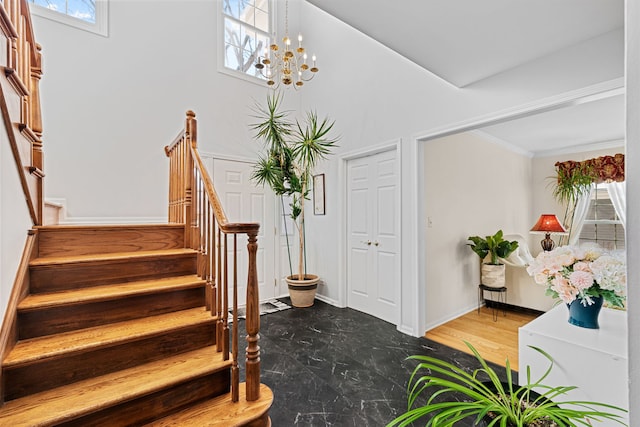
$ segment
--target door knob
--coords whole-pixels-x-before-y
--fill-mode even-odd
[[[370,241],[362,241],[361,243],[367,244],[369,246],[373,243]]]
[[[374,244],[375,246],[379,246],[379,242],[376,241]]]

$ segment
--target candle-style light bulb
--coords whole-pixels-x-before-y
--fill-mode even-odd
[[[299,47],[301,47],[302,37],[302,36],[300,33],[298,36]]]

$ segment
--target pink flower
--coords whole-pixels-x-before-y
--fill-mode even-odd
[[[570,286],[565,286],[567,287],[558,288],[560,289],[554,287],[553,289],[558,293],[558,297],[563,300],[564,303],[568,304],[574,301],[576,298],[578,294],[578,290],[577,289]]]
[[[573,267],[574,271],[580,271],[591,272],[591,269],[589,264],[585,262],[581,261],[579,261],[575,263]]]
[[[552,289],[559,293],[564,292],[565,290],[569,290],[574,287],[572,287],[568,279],[567,279],[561,275],[557,275],[552,277],[550,281],[550,282]]]
[[[574,286],[579,290],[584,290],[589,288],[593,284],[594,280],[593,275],[587,271],[580,270],[572,272],[569,276],[569,280],[573,286]]]

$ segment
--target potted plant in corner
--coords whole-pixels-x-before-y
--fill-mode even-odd
[[[530,367],[526,368],[525,385],[514,384],[509,361],[507,358],[505,371],[506,381],[501,380],[495,370],[488,364],[471,344],[465,342],[480,364],[479,368],[470,373],[456,365],[430,356],[418,355],[409,358],[419,362],[411,375],[408,386],[408,410],[389,423],[386,427],[414,425],[412,423],[425,416],[431,417],[426,424],[427,427],[450,427],[467,418],[474,421],[474,425],[482,425],[490,427],[551,427],[590,426],[593,420],[608,420],[625,426],[623,415],[627,410],[608,404],[584,401],[558,401],[566,394],[577,387],[571,386],[550,386],[543,383],[553,368],[553,359],[548,353],[536,347],[531,347],[545,357],[549,362],[549,367],[539,380],[532,381]],[[427,394],[424,404],[418,400],[423,394]]]
[[[467,239],[473,242],[467,244],[480,258],[482,263],[481,272],[481,283],[486,286],[498,288],[505,286],[505,265],[499,261],[501,259],[506,258],[518,248],[518,242],[504,240],[502,230],[498,230],[493,236],[487,236],[483,238],[479,236],[471,236]],[[486,263],[482,261],[490,254],[490,262]]]
[[[263,143],[264,152],[254,166],[252,179],[259,184],[268,186],[279,196],[291,196],[291,215],[298,233],[298,266],[296,274],[292,274],[286,278],[292,303],[295,307],[307,307],[313,305],[319,279],[318,275],[308,274],[305,270],[305,203],[311,190],[312,172],[319,160],[325,159],[338,141],[327,136],[335,123],[325,118],[320,121],[314,111],[308,112],[303,123],[297,120],[293,122],[288,119],[290,112],[280,110],[283,95],[278,92],[271,92],[267,97],[266,107],[258,105],[256,110],[258,122],[252,125],[256,139]]]

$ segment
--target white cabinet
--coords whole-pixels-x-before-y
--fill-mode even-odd
[[[531,366],[531,379],[536,380],[546,371],[548,364],[547,359],[528,346],[539,347],[554,358],[554,367],[544,383],[551,386],[577,386],[578,388],[566,394],[562,400],[581,400],[608,403],[629,410],[628,393],[628,375],[627,314],[623,311],[603,308],[599,318],[600,329],[587,329],[568,324],[568,310],[565,305],[559,305],[519,329],[519,379],[521,384],[526,382],[526,366]],[[594,427],[619,426],[619,424],[611,422],[594,423]]]

